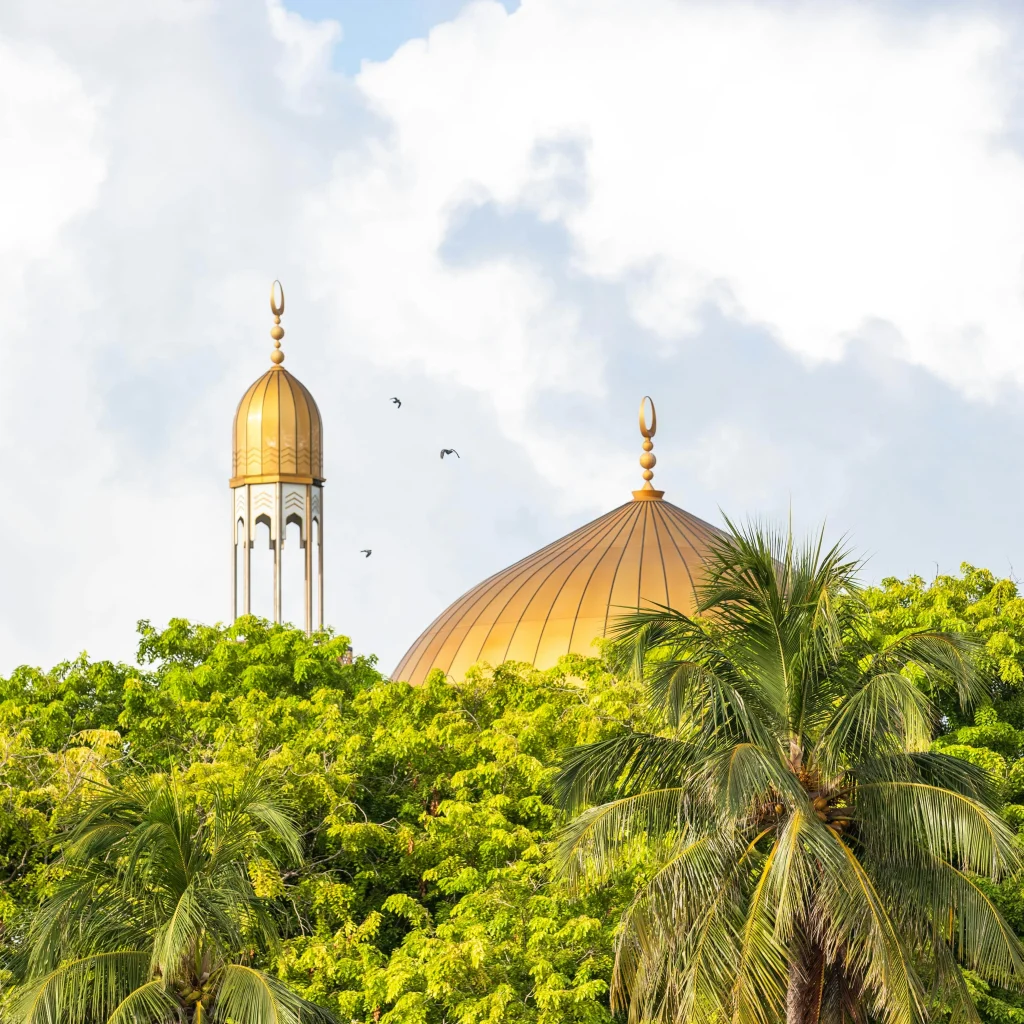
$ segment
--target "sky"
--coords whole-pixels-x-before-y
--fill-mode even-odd
[[[388,672],[433,616],[475,582],[624,501],[639,483],[637,406],[646,393],[657,403],[656,481],[669,500],[706,519],[791,519],[802,533],[824,524],[866,558],[864,579],[955,571],[965,561],[1011,577],[1024,566],[1024,135],[1020,12],[1013,4],[651,0],[133,0],[6,0],[0,10],[0,463],[6,482],[0,507],[0,674],[24,663],[47,667],[78,654],[133,660],[138,619],[223,621],[230,615],[230,423],[239,398],[269,364],[269,282],[284,282],[287,367],[316,395],[325,425],[326,620]]]

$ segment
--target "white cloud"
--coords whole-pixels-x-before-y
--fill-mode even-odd
[[[777,496],[779,482],[793,478],[787,450],[762,433],[756,433],[738,423],[724,422],[710,426],[699,434],[681,458],[683,465],[712,493],[720,495],[724,508],[755,508]]]
[[[334,48],[342,37],[342,26],[336,21],[329,19],[316,22],[310,21],[288,9],[281,0],[266,0],[267,16],[272,37],[281,45],[283,52],[275,67],[276,72],[284,88],[287,99],[296,110],[314,113],[322,111],[322,99],[318,94],[320,85],[332,76],[331,65]]]
[[[0,17],[0,272],[24,283],[6,323],[0,467],[23,496],[0,507],[0,530],[20,542],[0,555],[8,590],[0,596],[0,672],[19,659],[47,662],[87,645],[97,654],[128,655],[134,618],[181,614],[212,620],[226,615],[228,427],[237,398],[266,363],[265,284],[278,275],[288,288],[287,363],[317,394],[327,423],[329,617],[391,663],[442,602],[562,524],[623,499],[635,478],[633,369],[657,399],[681,375],[663,352],[682,352],[710,304],[744,328],[767,328],[782,346],[811,363],[836,359],[857,335],[891,339],[895,354],[975,395],[1023,380],[1024,165],[1007,140],[1016,98],[1004,64],[1011,30],[987,16],[896,16],[854,4],[780,5],[641,0],[526,0],[514,14],[483,1],[346,82],[329,64],[340,26],[301,18],[279,0],[163,0],[156,5],[8,2]],[[784,502],[807,461],[786,439],[716,422],[695,425],[674,463],[659,434],[659,481],[681,464],[708,491],[743,502]],[[544,250],[454,260],[447,243],[473,207],[492,208],[511,223],[538,222],[569,251],[568,266]],[[440,446],[464,447],[462,465],[437,467]],[[830,502],[851,485],[838,465],[827,489]],[[386,401],[397,389],[409,399],[399,414]]]
[[[78,74],[50,50],[41,46],[18,46],[0,36],[0,224],[0,262],[9,285],[13,273],[19,277],[26,262],[49,255],[61,230],[70,220],[92,207],[106,168],[96,140],[98,113],[96,99],[88,95]],[[10,298],[18,288],[8,288]]]
[[[692,331],[699,308],[710,299],[742,319],[769,327],[783,345],[811,359],[835,358],[848,338],[871,320],[889,321],[905,339],[909,358],[970,391],[985,391],[1008,377],[1024,382],[1024,242],[1024,163],[1008,142],[1011,84],[999,61],[1008,40],[998,25],[983,17],[927,17],[902,23],[855,5],[782,6],[649,0],[640,6],[615,0],[528,0],[513,17],[486,3],[362,73],[358,83],[395,129],[389,145],[338,174],[337,191],[357,193],[367,179],[388,183],[378,205],[407,205],[425,219],[433,212],[433,244],[450,205],[469,192],[507,203],[535,204],[529,159],[539,141],[568,136],[586,138],[586,200],[562,212],[582,273],[630,281],[633,309],[640,322],[669,337]]]

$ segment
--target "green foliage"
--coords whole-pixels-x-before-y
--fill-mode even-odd
[[[1024,845],[1024,633],[1024,600],[1020,597],[1016,583],[965,563],[959,576],[939,575],[930,584],[916,576],[904,581],[890,578],[864,593],[877,631],[883,637],[920,625],[947,630],[975,639],[979,645],[978,667],[992,683],[992,701],[966,715],[955,702],[937,696],[944,713],[932,748],[988,769],[999,784],[1004,801],[1002,816]],[[977,975],[967,973],[967,981],[983,1019],[1004,1024],[1024,1022],[1024,1004],[1017,996],[983,982]],[[1015,877],[991,888],[991,896],[1019,935],[1024,933],[1024,885]]]
[[[981,642],[978,663],[979,670],[992,681],[994,700],[1007,712],[1000,717],[1017,728],[1024,728],[1024,701],[1021,694],[1024,680],[1024,603],[1013,580],[997,579],[990,571],[964,563],[959,576],[939,575],[930,585],[916,575],[903,582],[894,578],[884,579],[880,587],[866,591],[865,596],[880,634],[892,636],[905,629],[923,627],[972,636]],[[953,701],[945,707],[951,725],[972,724],[964,719]]]
[[[185,800],[198,807],[235,788],[258,763],[301,837],[301,864],[275,848],[247,853],[244,872],[256,901],[267,908],[281,939],[225,950],[225,961],[266,972],[272,983],[328,1008],[343,1022],[458,1024],[487,1021],[608,1022],[614,936],[621,914],[653,872],[652,851],[638,841],[602,883],[571,894],[553,880],[549,860],[564,819],[551,800],[552,773],[569,748],[652,731],[637,686],[612,677],[600,661],[574,658],[543,674],[515,664],[473,673],[458,687],[436,677],[417,690],[381,678],[371,658],[347,662],[348,639],[323,633],[313,636],[246,617],[229,629],[172,621],[164,631],[140,622],[139,667],[76,659],[47,672],[22,667],[0,683],[0,984],[22,971],[31,916],[63,883],[58,843],[105,780],[173,774]],[[992,691],[992,700],[970,711],[911,660],[903,670],[940,710],[932,749],[994,772],[1003,798],[1002,817],[1015,832],[1024,827],[1024,606],[1012,583],[967,566],[960,577],[886,582],[863,595],[870,610],[867,640],[874,647],[903,640],[920,628],[946,630],[980,640],[980,668]],[[963,977],[984,1021],[1024,1023],[1020,1000],[970,970]],[[1024,933],[1024,886],[1010,877],[984,888],[1018,934]],[[267,996],[237,977],[240,1009]]]
[[[5,817],[0,854],[15,884],[2,890],[12,930],[10,969],[25,973],[24,921],[58,890],[67,864],[54,859],[64,824],[94,798],[104,778],[173,778],[188,806],[204,807],[240,785],[257,764],[301,836],[303,862],[292,864],[270,849],[245,856],[245,884],[281,933],[281,942],[226,941],[224,960],[267,972],[275,983],[333,1011],[343,1021],[606,1021],[612,930],[633,886],[629,872],[579,901],[550,885],[549,855],[559,820],[547,794],[560,752],[577,743],[608,737],[633,721],[637,690],[612,679],[597,660],[570,658],[546,674],[515,665],[474,673],[456,688],[437,675],[420,689],[383,680],[368,659],[347,660],[348,641],[243,619],[227,630],[174,621],[162,633],[141,622],[140,669],[80,661],[48,673],[21,671],[4,684],[8,755],[0,766]],[[250,986],[247,1006],[260,994]]]

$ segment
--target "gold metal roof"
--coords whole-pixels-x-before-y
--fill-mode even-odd
[[[275,347],[271,354],[272,367],[249,387],[238,406],[233,426],[233,466],[231,486],[268,482],[318,483],[323,481],[322,421],[317,404],[307,389],[280,364],[285,360],[279,344],[285,332],[280,326],[280,317],[284,310],[284,295],[277,281],[271,288],[271,306],[275,322],[271,332]],[[276,299],[275,290],[280,290],[280,299]]]
[[[483,662],[496,666],[507,660],[524,661],[542,669],[553,666],[566,652],[595,655],[594,639],[603,636],[614,617],[655,604],[667,605],[690,615],[697,605],[696,589],[711,540],[721,531],[662,498],[650,483],[655,462],[650,443],[657,425],[651,403],[651,426],[647,428],[641,404],[641,431],[645,439],[641,463],[645,484],[627,503],[510,566],[471,589],[437,617],[410,648],[392,674],[392,678],[420,685],[434,667],[459,680],[474,663]]]

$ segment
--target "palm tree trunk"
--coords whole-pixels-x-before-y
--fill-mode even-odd
[[[786,1024],[819,1024],[826,966],[823,952],[817,943],[808,942],[800,947],[790,966],[786,998]]]

